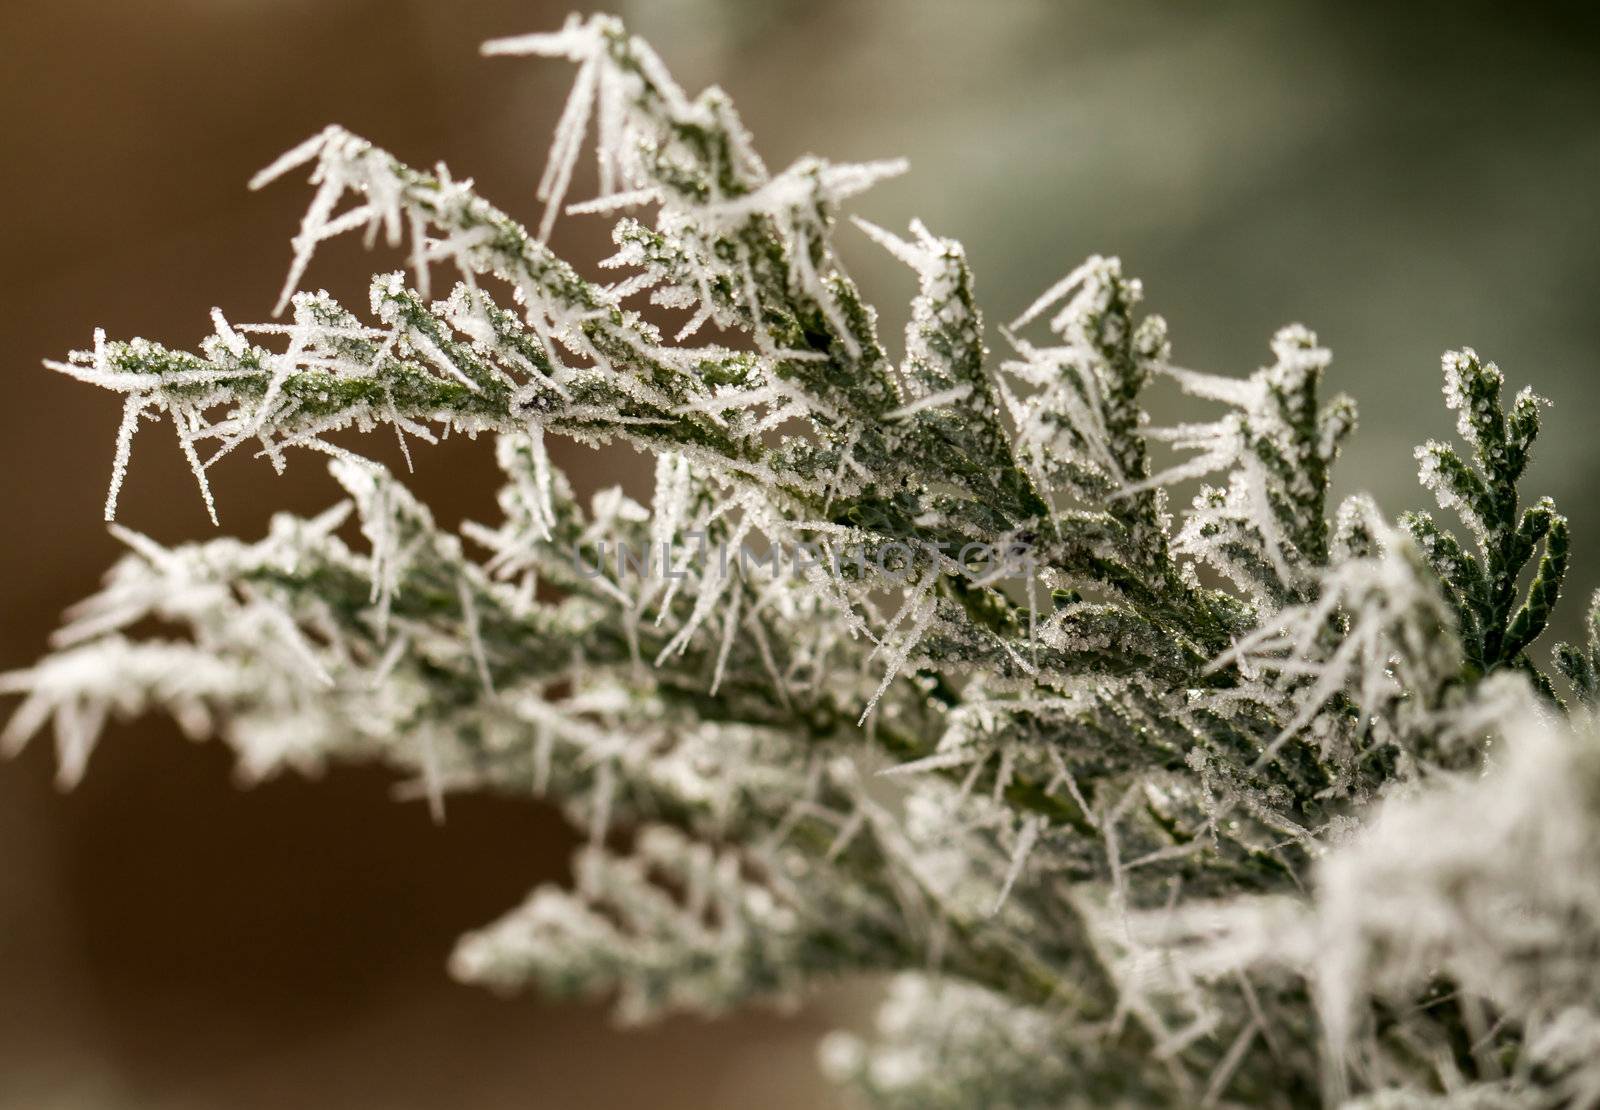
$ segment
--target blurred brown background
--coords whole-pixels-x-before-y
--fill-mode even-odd
[[[1364,423],[1344,466],[1343,489],[1369,488],[1391,512],[1418,503],[1408,448],[1450,427],[1437,401],[1437,355],[1467,343],[1556,400],[1534,478],[1573,518],[1578,561],[1560,632],[1570,631],[1595,573],[1600,445],[1593,433],[1600,240],[1600,25],[1584,5],[1172,3],[644,0],[622,8],[691,89],[716,80],[731,91],[774,166],[808,150],[843,159],[906,154],[914,172],[867,197],[860,210],[892,227],[914,214],[967,243],[992,318],[1006,318],[1089,251],[1119,252],[1171,322],[1182,364],[1242,374],[1260,363],[1276,325],[1304,319],[1335,349],[1334,383],[1361,401]],[[47,744],[0,768],[0,1107],[540,1106],[795,1107],[833,1104],[811,1073],[812,1042],[826,1024],[861,1010],[845,993],[790,1019],[759,1015],[615,1034],[600,1010],[494,998],[450,983],[442,967],[452,939],[563,872],[569,839],[554,816],[528,804],[459,798],[436,829],[419,806],[391,802],[383,774],[356,769],[236,791],[222,747],[189,745],[159,720],[111,729],[78,792],[56,794]],[[118,408],[114,398],[45,373],[38,362],[89,342],[92,326],[188,345],[205,332],[209,306],[250,321],[271,308],[306,192],[288,183],[252,196],[242,182],[279,151],[334,119],[420,164],[443,159],[511,211],[533,217],[532,187],[570,74],[562,64],[478,59],[482,38],[558,25],[565,7],[507,0],[11,0],[0,9],[0,116],[7,141],[0,195],[5,374],[0,470],[0,668],[27,665],[66,604],[88,592],[116,552],[99,519]],[[154,430],[139,438],[120,518],[166,542],[208,534],[202,507],[176,449]],[[241,456],[214,475],[225,530],[255,536],[273,509],[317,510],[336,496],[316,459],[301,458],[284,479]],[[419,455],[415,485],[447,521],[492,514],[493,470],[486,447],[458,441]],[[911,283],[848,231],[846,254],[895,336]],[[307,279],[360,300],[366,274],[392,261],[332,249]],[[605,249],[605,227],[592,219],[561,224],[555,245],[581,263]],[[581,488],[634,477],[629,459],[581,457]]]

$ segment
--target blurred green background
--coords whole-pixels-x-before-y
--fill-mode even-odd
[[[893,229],[914,215],[966,244],[991,321],[1007,319],[1089,252],[1118,253],[1171,324],[1180,364],[1240,375],[1262,363],[1274,328],[1302,320],[1336,352],[1330,385],[1359,399],[1363,425],[1346,454],[1339,491],[1370,490],[1389,513],[1420,505],[1410,447],[1451,427],[1438,399],[1438,354],[1469,344],[1554,400],[1531,481],[1572,516],[1576,561],[1558,632],[1571,633],[1598,574],[1600,441],[1595,435],[1600,149],[1600,16],[1585,4],[1017,2],[639,0],[621,10],[691,89],[716,81],[731,92],[774,167],[808,151],[843,160],[906,155],[913,172],[867,195],[856,210]],[[552,1106],[797,1107],[834,1104],[811,1074],[812,1043],[827,1023],[860,1015],[863,992],[840,992],[797,1016],[673,1022],[648,1034],[610,1032],[601,1009],[501,1000],[449,983],[442,968],[451,939],[562,872],[570,839],[550,813],[504,801],[461,799],[438,830],[416,806],[392,803],[384,774],[358,768],[236,792],[220,746],[191,747],[160,721],[112,729],[79,792],[57,796],[47,744],[0,768],[0,1107]],[[533,217],[532,189],[570,74],[561,64],[477,58],[482,38],[557,26],[565,7],[507,0],[16,0],[0,8],[0,110],[8,142],[0,195],[8,398],[0,412],[2,667],[36,658],[62,606],[87,593],[116,552],[99,519],[119,407],[114,398],[45,373],[38,362],[88,342],[92,326],[192,345],[214,303],[238,321],[267,314],[306,193],[287,184],[250,196],[242,182],[280,150],[334,119],[423,165],[442,158],[508,210]],[[210,532],[178,452],[154,433],[139,443],[121,519],[170,543]],[[318,510],[336,494],[309,457],[280,479],[249,459],[230,459],[214,477],[226,530],[257,535],[272,509]],[[493,469],[484,446],[457,441],[419,456],[415,485],[448,521],[492,513]],[[842,249],[895,339],[912,289],[909,276],[849,228]],[[357,297],[381,259],[350,250],[320,258],[308,280]],[[592,217],[561,224],[554,245],[584,265],[606,253],[606,226]],[[627,453],[569,456],[583,490],[638,474]]]

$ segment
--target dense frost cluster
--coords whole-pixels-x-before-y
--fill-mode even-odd
[[[221,317],[196,353],[103,337],[54,368],[124,395],[108,519],[139,428],[168,419],[203,491],[209,464],[241,446],[281,468],[295,446],[325,452],[349,500],[310,520],[281,515],[264,539],[166,547],[119,528],[130,549],[36,667],[2,680],[22,700],[3,738],[10,750],[53,724],[64,784],[79,778],[106,717],[165,709],[190,733],[223,737],[250,778],[356,759],[387,763],[440,815],[460,790],[551,797],[587,835],[570,889],[548,887],[460,943],[450,967],[475,983],[612,997],[626,1020],[799,997],[819,977],[892,973],[878,1030],[829,1037],[825,1070],[888,1107],[1171,1105],[1544,1107],[1600,1104],[1600,734],[1584,708],[1600,686],[1600,643],[1556,649],[1561,686],[1528,653],[1547,622],[1567,561],[1567,526],[1546,499],[1524,507],[1517,490],[1539,422],[1537,397],[1501,402],[1501,373],[1468,350],[1444,358],[1445,394],[1464,444],[1420,448],[1422,480],[1465,531],[1416,513],[1392,522],[1365,498],[1329,505],[1329,471],[1355,419],[1351,401],[1319,395],[1330,354],[1301,326],[1279,331],[1267,366],[1242,379],[1175,366],[1164,325],[1114,259],[1090,258],[1002,330],[1007,356],[992,364],[962,247],[913,221],[907,237],[859,226],[911,270],[918,289],[898,361],[831,247],[840,203],[902,166],[804,160],[770,173],[720,90],[686,97],[647,47],[610,18],[572,19],[562,31],[491,42],[486,53],[562,56],[579,67],[539,192],[546,214],[532,234],[442,167],[422,172],[336,127],[284,155],[255,184],[309,168],[312,192],[277,323],[244,327]],[[449,533],[349,435],[383,426],[409,451],[451,433],[492,437],[504,477],[500,521]],[[609,489],[581,505],[545,449],[550,436],[636,445],[658,460],[651,505]],[[360,311],[300,287],[318,243],[349,232],[404,248],[407,270],[378,274]],[[544,244],[557,212],[619,213],[609,283],[583,278]],[[823,557],[790,574],[745,574],[691,555],[710,544],[894,551],[888,563]],[[1221,408],[1209,422],[1150,428],[1139,397],[1158,378]],[[569,552],[601,542],[675,555],[668,574],[576,567]],[[566,194],[593,122],[600,195],[570,206]],[[984,571],[965,557],[972,549],[1027,549],[1027,574]],[[1167,488],[1208,478],[1175,522]]]

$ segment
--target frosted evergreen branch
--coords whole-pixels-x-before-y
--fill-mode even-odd
[[[1470,665],[1483,673],[1509,664],[1529,670],[1544,689],[1550,686],[1525,658],[1525,650],[1544,627],[1565,571],[1568,554],[1568,524],[1547,498],[1519,512],[1518,486],[1539,428],[1540,397],[1525,389],[1517,395],[1509,411],[1503,408],[1500,395],[1504,377],[1494,364],[1483,362],[1469,349],[1444,356],[1446,404],[1457,413],[1457,432],[1473,453],[1470,466],[1448,445],[1435,441],[1418,448],[1421,481],[1434,493],[1441,507],[1455,510],[1475,540],[1476,557],[1438,530],[1426,513],[1412,514],[1406,522],[1423,544],[1451,596],[1465,633]],[[1535,576],[1519,606],[1515,596],[1520,575],[1536,550],[1542,551]]]
[[[1586,643],[1581,647],[1566,643],[1556,645],[1553,653],[1556,667],[1582,701],[1591,705],[1600,691],[1600,593],[1591,598],[1586,617]]]
[[[1277,332],[1269,364],[1242,378],[1187,370],[1116,258],[1091,257],[1000,329],[1009,356],[993,361],[964,249],[912,220],[905,236],[856,221],[916,279],[902,355],[892,358],[831,244],[841,206],[902,163],[764,165],[724,93],[684,94],[652,51],[611,17],[573,18],[558,32],[491,41],[486,54],[564,57],[578,69],[537,194],[546,210],[531,232],[442,168],[421,172],[338,127],[316,134],[257,175],[256,186],[308,166],[313,188],[275,323],[236,326],[218,312],[196,353],[103,336],[52,368],[121,395],[106,516],[113,517],[139,427],[166,417],[210,505],[209,466],[243,447],[281,470],[294,446],[326,453],[349,500],[309,520],[279,515],[265,538],[164,546],[117,527],[129,550],[35,666],[0,678],[21,701],[0,739],[8,754],[51,728],[63,786],[78,781],[108,720],[156,710],[232,746],[246,780],[360,759],[393,768],[398,792],[446,820],[452,794],[483,790],[552,801],[584,836],[572,890],[548,886],[459,944],[451,969],[474,983],[614,999],[624,1020],[798,998],[828,976],[895,973],[876,1036],[833,1035],[823,1067],[884,1106],[1556,1106],[1596,1101],[1593,702],[1600,678],[1600,601],[1585,646],[1558,645],[1554,661],[1577,697],[1570,714],[1534,662],[1569,560],[1566,519],[1521,491],[1542,403],[1527,391],[1505,406],[1500,372],[1468,351],[1445,356],[1445,397],[1467,451],[1436,442],[1419,449],[1423,483],[1463,521],[1465,542],[1421,512],[1392,523],[1367,497],[1329,506],[1330,473],[1356,419],[1347,397],[1322,398],[1331,356],[1303,326]],[[449,532],[350,435],[383,429],[410,452],[447,434],[492,437],[503,476],[498,519]],[[379,272],[361,314],[300,287],[320,243],[352,231],[406,250],[410,274]],[[547,448],[552,437],[630,444],[656,457],[649,505],[608,488],[581,506]],[[546,245],[560,213],[616,215],[611,281],[588,280]],[[1221,414],[1152,428],[1143,394],[1173,385]],[[600,195],[566,203],[592,122]],[[1170,499],[1204,480],[1175,523]],[[436,300],[439,264],[457,280]]]

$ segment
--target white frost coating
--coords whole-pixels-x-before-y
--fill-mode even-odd
[[[936,565],[930,569],[915,590],[908,595],[902,607],[884,630],[869,662],[880,653],[886,654],[883,679],[866,704],[857,723],[864,724],[880,700],[911,657],[937,613],[937,597],[932,595],[932,591],[939,578],[939,571]],[[909,615],[910,621],[906,631],[894,640],[894,635],[901,624]]]
[[[963,384],[944,391],[923,396],[905,405],[892,410],[884,414],[884,420],[901,420],[924,410],[945,407],[966,399],[972,395],[973,387],[969,384]]]
[[[463,615],[463,622],[477,675],[485,693],[492,697],[494,693],[494,686],[489,668],[485,647],[479,631],[477,611],[473,597],[473,588],[464,576],[458,580],[457,584]]]
[[[1044,820],[1036,815],[1025,819],[1021,830],[1017,836],[1010,863],[991,912],[997,914],[1003,906],[1013,887],[1022,873],[1028,858],[1045,826]]]
[[[125,402],[123,416],[117,432],[113,469],[104,509],[104,519],[109,522],[115,520],[117,502],[130,460],[132,440],[139,420],[144,416],[145,404],[137,397],[130,396]]]
[[[1044,292],[1026,309],[1008,325],[1009,330],[1015,332],[1025,327],[1086,282],[1101,259],[1092,258],[1075,269]]]
[[[1407,712],[1425,712],[1459,666],[1459,647],[1452,637],[1453,618],[1425,570],[1411,538],[1370,517],[1365,524],[1378,539],[1379,553],[1371,557],[1351,559],[1325,573],[1320,598],[1315,604],[1289,607],[1216,659],[1213,669],[1241,660],[1257,670],[1309,676],[1314,682],[1295,693],[1298,708],[1259,759],[1265,763],[1322,711],[1333,694],[1349,690],[1365,719],[1408,690],[1421,696],[1407,707]],[[1342,642],[1328,655],[1324,639],[1329,619],[1342,610],[1354,619]]]
[[[572,209],[597,213],[637,204],[660,203],[656,227],[679,238],[681,269],[660,269],[655,280],[692,296],[699,306],[679,338],[686,338],[708,320],[727,325],[731,306],[709,295],[718,280],[742,274],[753,264],[746,243],[735,232],[755,220],[771,221],[787,248],[788,278],[818,305],[851,358],[863,354],[853,326],[845,319],[828,274],[812,267],[811,252],[826,239],[826,212],[879,181],[905,172],[903,160],[839,166],[804,158],[777,175],[769,175],[721,90],[711,89],[690,101],[647,45],[626,35],[618,21],[599,15],[586,21],[573,17],[559,33],[492,40],[483,47],[485,54],[560,56],[579,65],[577,78],[556,130],[538,196],[547,203],[538,238],[545,240],[562,203],[591,118],[597,120],[596,153],[601,196]],[[684,189],[683,170],[700,174],[705,150],[694,145],[708,135],[724,148],[713,164],[704,167],[705,191]],[[743,305],[760,321],[759,303]],[[731,271],[724,256],[730,248],[736,256]],[[618,257],[642,262],[625,251]]]

